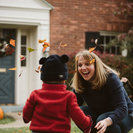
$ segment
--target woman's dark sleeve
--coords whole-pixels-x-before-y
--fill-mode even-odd
[[[109,78],[107,82],[108,82],[108,87],[107,87],[109,94],[111,98],[110,101],[111,99],[111,105],[113,110],[111,114],[108,116],[112,119],[113,123],[116,123],[123,119],[128,113],[128,109],[126,100],[125,95],[123,89],[124,91],[123,85],[118,77],[114,74],[112,74],[111,78]]]
[[[83,105],[84,101],[81,95],[82,94],[76,93],[75,89],[72,89],[72,90],[75,94],[77,98],[78,105],[81,106]]]

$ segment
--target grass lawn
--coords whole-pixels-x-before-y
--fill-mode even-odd
[[[0,133],[31,133],[31,132],[28,127],[25,127],[21,128],[12,128],[4,129],[0,128]],[[75,122],[72,122],[71,127],[72,128],[71,133],[81,133],[83,132],[79,129],[77,127],[74,123]]]
[[[128,133],[133,133],[133,128],[132,130]]]
[[[15,119],[13,117],[6,115],[5,114],[4,119],[0,120],[0,124],[5,124],[10,123],[15,121]]]
[[[28,127],[25,127],[21,128],[12,128],[4,129],[0,129],[0,133],[31,133],[31,132]],[[72,122],[71,126],[72,130],[71,128],[71,133],[82,133],[82,131],[78,129],[74,123],[75,122]],[[128,133],[133,133],[133,128],[132,130]]]

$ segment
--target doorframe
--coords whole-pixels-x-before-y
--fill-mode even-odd
[[[21,35],[21,29],[19,28],[17,28],[17,30],[16,34],[17,32],[16,37],[16,50],[15,61],[15,65],[17,68],[15,75],[15,102],[16,104],[19,103],[19,98],[20,100],[19,96],[20,98],[20,89],[18,89],[19,87],[19,81],[18,74],[19,76],[20,66],[19,68],[20,64],[20,58],[17,57],[21,56],[19,54],[21,51],[20,47]]]
[[[28,61],[29,57],[27,49],[26,52],[26,56],[27,54],[26,60],[26,64],[25,68],[22,66],[21,65],[20,57],[21,53],[21,37],[22,35],[26,35],[27,37],[27,48],[28,46],[30,37],[29,34],[28,29],[19,28],[18,27],[17,32],[16,45],[17,43],[16,52],[16,66],[17,68],[15,78],[15,83],[16,81],[15,88],[15,103],[17,104],[24,103],[26,98],[27,98],[28,92],[27,87],[28,89],[29,84],[28,86],[28,78],[27,76],[29,76],[28,69],[29,68]],[[21,73],[22,72],[22,77],[25,73],[26,74],[27,79],[24,83],[24,81],[21,77],[21,75],[19,78],[19,76]],[[26,84],[25,88],[24,86],[23,88],[22,84]],[[23,72],[21,71],[24,69],[26,69]]]

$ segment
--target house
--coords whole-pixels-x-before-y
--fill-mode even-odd
[[[120,54],[117,46],[111,49],[106,49],[106,44],[112,39],[119,33],[123,32],[127,32],[133,25],[133,17],[124,18],[118,17],[113,14],[119,7],[122,0],[114,0],[110,1],[102,0],[86,0],[88,1],[80,0],[11,0],[0,0],[0,38],[6,38],[9,42],[9,39],[13,39],[16,41],[15,45],[15,52],[9,56],[0,57],[0,104],[6,104],[11,103],[20,105],[24,103],[27,98],[32,90],[41,88],[40,74],[36,73],[35,70],[39,66],[38,61],[40,57],[45,56],[49,53],[50,54],[70,54],[86,48],[87,49],[93,45],[96,38],[99,38],[99,42],[103,47],[102,51],[104,52],[108,51],[110,53]],[[50,51],[48,48],[44,54],[42,51],[42,45],[38,43],[38,39],[46,39],[50,44]],[[26,58],[26,60],[20,62],[20,55],[24,55]],[[28,52],[28,48],[32,48],[36,50],[32,52]],[[10,68],[16,68],[16,71],[7,70]]]
[[[27,98],[32,90],[40,88],[42,83],[40,80],[40,74],[34,71],[36,70],[38,66],[39,58],[43,56],[47,56],[42,52],[42,45],[38,43],[39,38],[40,39],[46,39],[49,43],[50,21],[50,11],[53,7],[53,6],[44,0],[11,0],[13,1],[7,0],[0,0],[0,41],[4,40],[4,42],[9,43],[9,39],[14,39],[16,41],[14,49],[15,49],[15,52],[10,55],[6,56],[0,57],[0,104],[16,104],[20,105],[24,103]],[[27,48],[31,48],[36,50],[33,52],[28,52]],[[22,56],[23,54],[26,59],[22,61],[20,59],[21,54]],[[15,72],[12,70],[8,70],[11,68],[16,68]],[[2,41],[1,44],[2,46]]]
[[[116,54],[120,54],[120,52],[119,47],[114,47],[111,49],[106,49],[106,44],[118,34],[120,33],[127,32],[132,26],[133,28],[133,15],[130,16],[125,18],[122,16],[116,16],[113,14],[117,12],[119,13],[122,11],[127,10],[121,7],[125,7],[126,3],[132,1],[130,0],[116,0],[118,1],[113,0],[109,1],[105,0],[99,0],[101,1],[95,0],[47,0],[54,8],[55,9],[51,10],[50,17],[50,38],[51,48],[50,52],[53,53],[71,53],[75,51],[75,52],[85,48],[89,49],[88,48],[90,43],[94,41],[97,38],[99,38],[99,42],[103,47],[102,51]],[[58,47],[60,43],[65,44],[68,46],[60,49]],[[133,2],[131,2],[132,4],[132,8],[130,12],[133,12]]]

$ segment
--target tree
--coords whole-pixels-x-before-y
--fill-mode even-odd
[[[118,6],[116,10],[115,8],[114,15],[117,16],[126,18],[129,17],[133,17],[133,0],[129,0],[125,1],[120,2],[120,4]]]

